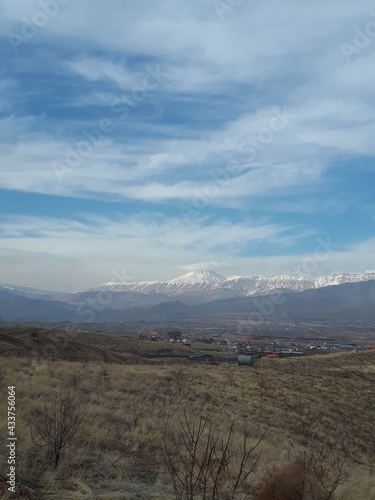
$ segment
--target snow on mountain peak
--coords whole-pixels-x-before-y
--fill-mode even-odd
[[[199,270],[194,270],[187,273],[181,276],[168,281],[168,283],[188,283],[192,284],[204,282],[208,282],[215,283],[222,282],[225,278],[217,273],[213,271],[207,270],[201,270],[197,269]]]
[[[18,284],[1,284],[0,286],[2,289],[10,291],[16,293],[27,293],[31,295],[46,295],[52,293],[51,291],[45,290],[32,285]]]
[[[282,275],[271,278],[264,277],[259,275],[249,276],[231,276],[226,278],[211,270],[197,269],[168,281],[147,281],[128,283],[106,283],[93,290],[106,290],[116,292],[123,292],[128,291],[146,294],[162,294],[168,297],[180,296],[184,294],[192,294],[196,292],[226,291],[237,296],[249,296],[272,293],[278,290],[286,290],[297,292],[350,282],[357,282],[371,280],[375,280],[375,273],[349,273],[335,274],[319,278],[311,278],[307,277]]]

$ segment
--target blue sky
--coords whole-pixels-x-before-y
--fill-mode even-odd
[[[0,283],[26,283],[49,289],[82,290],[107,281],[169,279],[195,268],[211,268],[226,276],[236,274],[273,276],[283,274],[323,275],[338,272],[363,272],[374,269],[374,180],[375,138],[374,105],[375,47],[375,11],[371,2],[340,0],[303,4],[299,2],[211,0],[98,1],[94,0],[6,0],[2,2],[0,93]]]

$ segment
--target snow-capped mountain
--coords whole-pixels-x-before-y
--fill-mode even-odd
[[[9,292],[16,295],[33,299],[40,299],[45,301],[54,300],[58,300],[65,295],[63,292],[55,292],[42,289],[31,285],[19,284],[0,284],[0,291]]]
[[[34,286],[28,285],[0,284],[0,289],[8,291],[22,295],[26,294],[29,295],[50,295],[52,292],[41,289]]]
[[[267,278],[260,276],[245,277],[237,276],[223,277],[212,271],[194,271],[168,281],[124,283],[107,283],[93,290],[68,294],[42,291],[28,286],[0,285],[0,318],[7,321],[24,320],[47,321],[106,322],[180,319],[197,318],[211,319],[224,318],[232,320],[259,309],[259,295],[265,295],[277,290],[288,291],[288,299],[276,304],[272,320],[305,321],[339,321],[345,320],[367,322],[373,326],[375,319],[375,273],[353,274],[338,274],[316,279],[286,276]],[[107,294],[97,292],[106,291],[112,292]]]
[[[357,273],[336,274],[324,277],[316,278],[281,276],[270,278],[259,276],[234,276],[224,277],[213,271],[205,270],[197,270],[186,273],[182,276],[166,281],[147,281],[123,283],[109,282],[87,291],[69,294],[58,292],[51,292],[27,285],[0,285],[0,291],[9,292],[20,296],[47,301],[59,301],[72,304],[86,304],[88,300],[95,300],[96,293],[100,291],[112,292],[111,307],[118,309],[126,309],[130,307],[147,307],[173,300],[178,300],[190,305],[207,303],[217,300],[223,300],[238,297],[247,297],[270,294],[278,290],[293,292],[302,292],[306,290],[322,288],[327,286],[375,280],[375,272],[370,272],[361,274]]]
[[[129,291],[149,294],[154,293],[167,295],[172,297],[187,292],[192,292],[207,291],[219,288],[225,278],[213,271],[203,270],[196,270],[188,273],[182,276],[168,281],[148,281],[124,283],[116,283],[108,282],[94,289],[94,291],[104,290],[114,292],[122,292]]]
[[[268,294],[281,289],[296,292],[303,291],[312,288],[316,288],[314,279],[286,276],[279,276],[272,278],[268,278],[260,276],[245,277],[243,276],[231,276],[222,281],[222,286],[233,290],[245,296],[248,296],[264,294]]]
[[[362,282],[363,281],[375,280],[375,272],[368,272],[366,273],[350,273],[336,274],[324,277],[318,278],[316,280],[316,288],[324,287],[327,286],[338,285],[346,283]]]
[[[120,283],[107,282],[91,291],[97,291],[104,290],[114,292],[138,292],[146,294],[162,294],[168,297],[176,297],[194,293],[201,295],[213,291],[231,292],[233,296],[249,296],[272,293],[276,290],[288,290],[294,292],[299,292],[304,290],[321,288],[326,286],[365,281],[375,280],[375,273],[352,273],[336,274],[324,277],[316,278],[281,276],[270,278],[259,276],[231,276],[226,278],[213,271],[205,270],[195,270],[169,281],[151,281]]]

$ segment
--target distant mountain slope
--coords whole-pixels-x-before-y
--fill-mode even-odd
[[[50,321],[60,321],[73,320],[78,318],[75,306],[55,301],[50,301],[39,299],[33,299],[21,296],[4,290],[0,290],[0,316],[4,320],[27,320]]]
[[[189,304],[205,302],[234,297],[247,297],[272,293],[278,290],[297,292],[334,285],[375,280],[375,273],[345,273],[317,278],[286,276],[278,276],[271,278],[260,276],[231,276],[226,278],[213,271],[205,270],[196,270],[168,281],[150,281],[119,283],[108,282],[89,290],[76,293],[51,292],[27,285],[18,285],[0,284],[0,290],[31,298],[60,301],[77,304],[85,302],[86,298],[91,298],[98,292],[106,292],[108,297],[112,294],[112,301],[116,308],[137,304],[142,307],[147,304],[154,305],[175,298]]]
[[[102,290],[98,291],[94,291],[80,292],[72,294],[66,294],[60,298],[60,301],[78,306],[80,305],[88,307],[95,307],[99,310],[106,309],[129,309],[150,307],[170,300],[166,295],[153,293],[148,294],[139,292],[126,291],[120,292],[114,292],[107,290]]]
[[[34,299],[53,300],[58,300],[66,294],[63,292],[58,292],[45,290],[34,286],[28,285],[0,284],[0,291],[6,291],[18,295]]]
[[[143,319],[152,320],[177,319],[186,317],[195,318],[245,317],[254,322],[273,320],[272,321],[284,320],[287,316],[290,321],[329,321],[336,322],[341,320],[375,322],[375,281],[348,283],[295,293],[282,293],[277,295],[277,301],[272,302],[272,296],[240,297],[215,301],[197,306],[193,306],[181,303],[169,302],[154,307],[146,311],[132,313],[131,319]]]
[[[281,320],[286,317],[291,318],[296,321],[309,320],[316,321],[320,319],[327,321],[331,318],[335,321],[356,318],[356,320],[375,321],[375,279],[375,273],[360,274],[343,274],[310,280],[304,278],[280,277],[272,278],[252,277],[238,277],[224,278],[214,272],[196,271],[167,282],[148,282],[121,284],[106,284],[93,290],[70,294],[40,294],[39,289],[31,297],[26,287],[13,291],[0,286],[0,316],[7,320],[76,321],[109,321],[192,318],[234,317],[252,314],[259,317],[259,313],[268,319]],[[271,313],[263,313],[264,308],[261,304],[270,303],[270,295],[276,291],[282,292],[282,301],[271,307]]]
[[[19,294],[42,295],[47,295],[51,293],[53,293],[52,292],[41,289],[34,286],[21,284],[22,285],[8,284],[1,284],[0,286],[0,290],[3,290]]]

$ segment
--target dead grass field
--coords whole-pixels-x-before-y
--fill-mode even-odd
[[[342,446],[349,450],[348,477],[337,489],[332,498],[346,500],[375,500],[375,352],[356,352],[308,357],[307,374],[305,359],[260,359],[255,367],[190,365],[182,361],[166,360],[154,365],[142,359],[142,349],[155,348],[135,340],[48,331],[34,339],[28,330],[0,335],[1,368],[0,377],[3,393],[0,399],[1,416],[0,427],[0,473],[4,476],[8,472],[6,444],[6,388],[13,384],[16,388],[17,481],[21,484],[19,498],[71,499],[125,499],[136,500],[174,498],[170,478],[164,463],[163,437],[168,441],[173,434],[179,439],[185,411],[190,422],[197,422],[201,416],[209,416],[215,435],[226,437],[233,423],[233,445],[240,445],[245,426],[253,445],[267,431],[259,447],[262,452],[256,470],[248,479],[253,484],[263,481],[265,473],[270,475],[273,467],[286,466],[296,453],[313,445],[326,444],[333,453]],[[68,389],[76,407],[81,408],[85,415],[83,430],[78,441],[64,449],[57,468],[52,463],[42,442],[31,435],[36,422],[42,418],[44,406],[55,399],[62,389]],[[52,341],[54,357],[45,359],[42,354]],[[4,497],[4,481],[0,481],[0,496]]]

